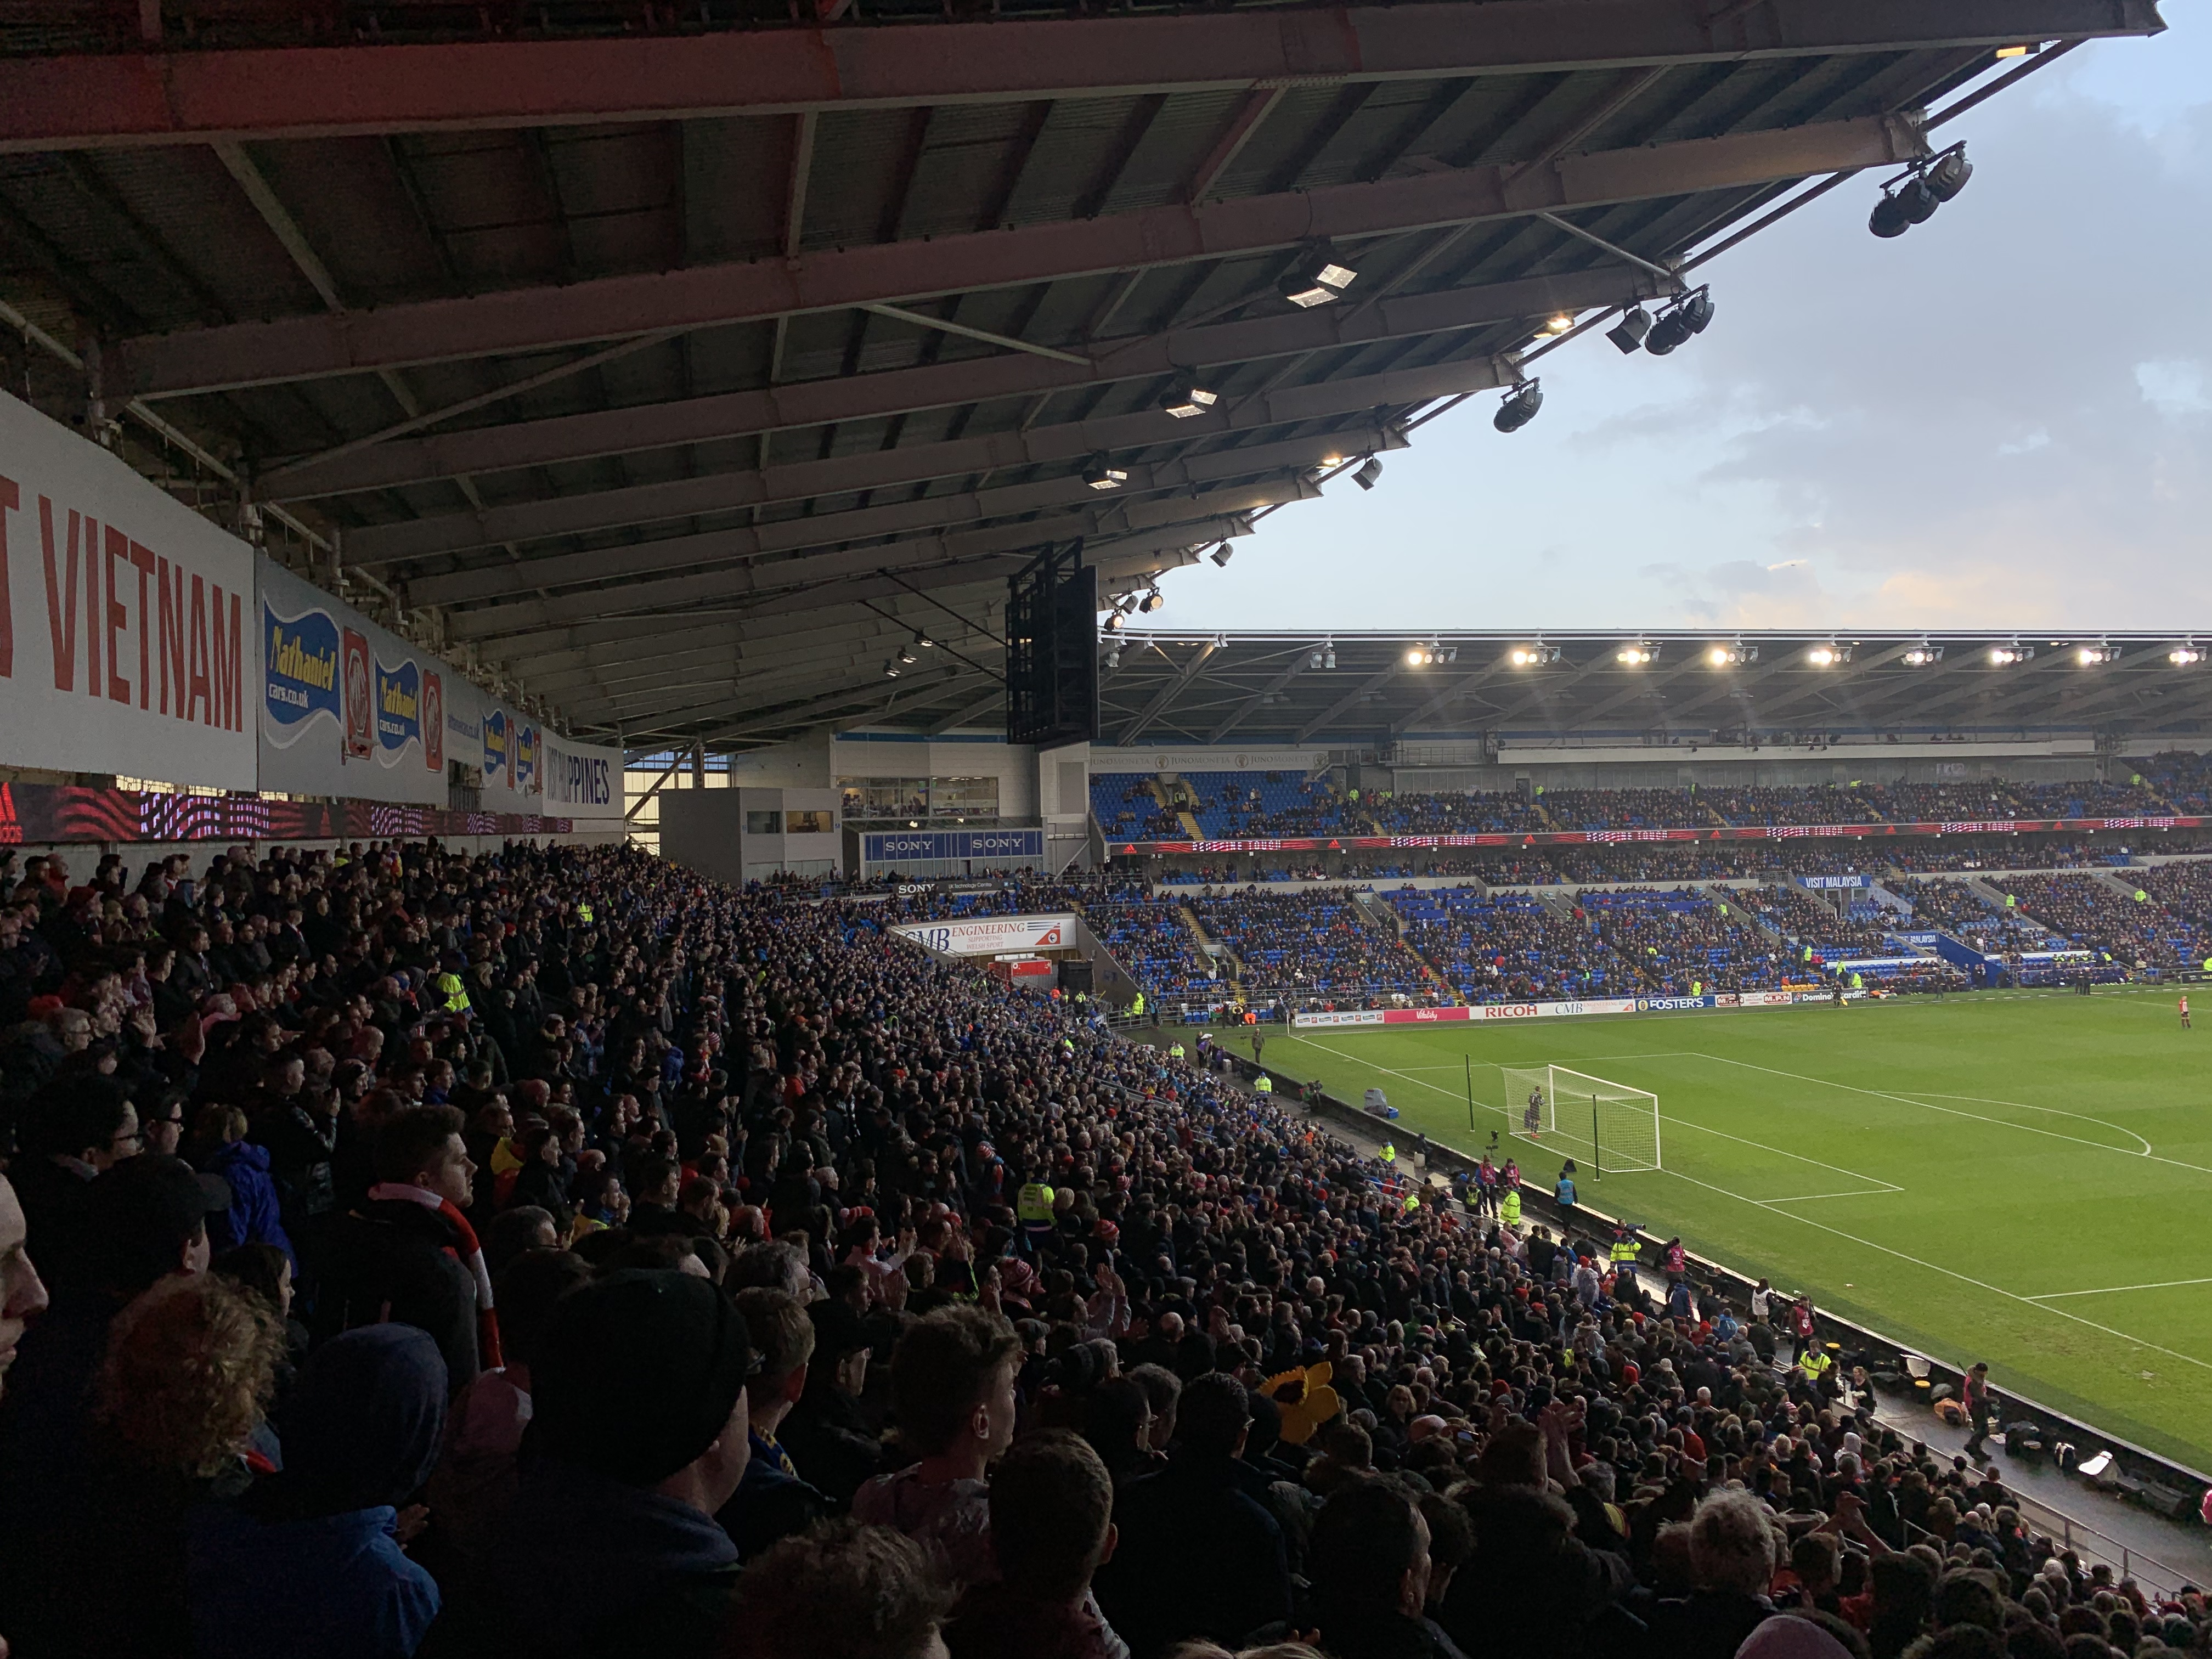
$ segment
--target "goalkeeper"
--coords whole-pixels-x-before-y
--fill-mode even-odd
[[[1543,1107],[1543,1095],[1540,1088],[1532,1088],[1528,1098],[1524,1110],[1524,1132],[1533,1135],[1540,1132]]]

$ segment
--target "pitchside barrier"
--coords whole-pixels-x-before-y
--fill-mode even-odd
[[[2212,1478],[1999,1385],[2004,1421],[2034,1423],[2048,1444],[2061,1440],[2073,1443],[2083,1462],[2102,1449],[2113,1454],[2117,1489],[2127,1500],[2185,1525],[2195,1516]],[[1963,1384],[1965,1365],[1929,1356],[1877,1331],[1816,1310],[1816,1321],[1822,1340],[1857,1353],[1869,1372],[1902,1371],[1906,1354],[1926,1360],[1930,1380],[1957,1396]],[[1236,1058],[1235,1069],[1243,1079],[1256,1079],[1264,1070],[1273,1080],[1276,1102],[1290,1110],[1304,1109],[1370,1139],[1392,1133],[1388,1126],[1354,1106],[1326,1093],[1308,1106],[1303,1100],[1306,1081],[1276,1068]],[[1522,1187],[1523,1216],[1562,1232],[1571,1228],[1595,1237],[1609,1236],[1619,1218],[1578,1200],[1571,1224],[1548,1194]],[[1737,1309],[1747,1309],[1755,1280],[1735,1270],[1693,1253],[1688,1256],[1694,1279],[1716,1286]],[[1659,1272],[1667,1228],[1645,1222],[1637,1236],[1638,1265]],[[1431,1168],[1473,1171],[1479,1159],[1432,1139],[1427,1144]]]
[[[1656,996],[1578,1000],[1478,1005],[1431,1008],[1376,1009],[1294,1013],[1292,1029],[1306,1029],[1483,1022],[1571,1017],[1705,1010],[1790,1006],[1802,1003],[1832,1003],[1835,992],[1808,986],[1796,988],[1686,996]],[[1851,992],[1846,995],[1855,1000],[1864,993]]]

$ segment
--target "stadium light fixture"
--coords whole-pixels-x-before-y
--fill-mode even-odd
[[[1510,665],[1520,667],[1543,665],[1558,662],[1562,655],[1561,647],[1538,643],[1531,646],[1514,647],[1509,652],[1507,660]]]
[[[1756,645],[1747,645],[1739,640],[1729,643],[1715,645],[1708,651],[1708,659],[1715,667],[1743,665],[1757,661],[1759,651]]]
[[[1808,660],[1815,666],[1824,667],[1848,664],[1851,659],[1853,647],[1831,641],[1813,647],[1808,653]]]
[[[1900,659],[1910,666],[1927,666],[1941,661],[1943,655],[1943,647],[1929,642],[1923,639],[1919,644],[1905,651]]]
[[[1218,567],[1225,567],[1231,560],[1233,551],[1230,543],[1224,539],[1208,556]]]
[[[936,642],[925,630],[918,629],[914,635],[913,644],[916,649],[927,649],[934,648]]]
[[[1279,283],[1280,292],[1287,301],[1304,309],[1338,301],[1357,277],[1357,270],[1339,262],[1331,245],[1325,241],[1308,245]]]
[[[1640,640],[1625,645],[1615,653],[1615,661],[1625,665],[1644,665],[1656,660],[1660,652],[1659,644]]]
[[[2205,660],[2205,650],[2197,646],[2192,640],[2171,650],[2166,656],[2170,665],[2177,666],[2188,666],[2199,665]]]
[[[1115,641],[1110,646],[1106,657],[1104,665],[1109,670],[1117,670],[1121,664],[1121,646],[1119,641]]]
[[[1336,658],[1332,641],[1324,647],[1322,667],[1326,671],[1334,671],[1336,666]]]
[[[1639,305],[1626,312],[1619,323],[1607,331],[1607,337],[1624,355],[1632,354],[1640,347],[1654,325],[1653,317]]]
[[[1885,186],[1884,194],[1870,213],[1868,229],[1878,238],[1892,239],[1931,217],[1940,205],[1955,198],[1972,177],[1973,169],[1962,142],[1916,164]]]
[[[897,661],[903,665],[910,665],[917,660],[917,654],[910,645],[902,646],[897,654]]]
[[[1093,457],[1081,473],[1083,482],[1094,490],[1103,492],[1118,489],[1127,482],[1128,474],[1126,470],[1110,466],[1103,456]]]
[[[1540,379],[1528,380],[1504,398],[1493,418],[1493,425],[1499,433],[1510,434],[1527,425],[1541,408]]]
[[[2103,665],[2117,661],[2122,654],[2120,647],[2101,641],[2095,645],[2086,645],[2078,648],[2075,654],[2077,661],[2082,666]]]
[[[1382,472],[1382,464],[1378,457],[1370,456],[1352,475],[1355,483],[1364,490],[1372,490]]]
[[[2035,653],[2035,647],[2015,641],[2009,644],[1993,647],[1989,653],[1990,662],[1997,666],[2016,665],[2032,659]]]
[[[1164,596],[1156,586],[1147,592],[1139,602],[1139,610],[1146,613],[1155,612],[1164,605]]]
[[[1653,356],[1667,356],[1710,325],[1714,309],[1708,289],[1702,287],[1684,296],[1660,316],[1644,339],[1644,349]]]
[[[1544,332],[1555,337],[1565,333],[1573,327],[1573,320],[1571,315],[1563,313],[1553,315],[1544,324]]]
[[[1186,378],[1175,381],[1160,398],[1160,406],[1164,412],[1176,419],[1190,418],[1203,413],[1218,402],[1218,393],[1202,386],[1191,379]]]
[[[895,679],[900,677],[902,672],[901,665],[895,659],[886,660],[884,669],[884,678]]]
[[[1109,635],[1118,632],[1124,619],[1123,616],[1120,611],[1116,611],[1109,613],[1102,625],[1103,630]]]

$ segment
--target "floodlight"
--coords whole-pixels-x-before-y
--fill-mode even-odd
[[[1333,671],[1336,666],[1336,658],[1332,644],[1325,647],[1322,665],[1323,670]]]
[[[1940,661],[1943,655],[1943,647],[1923,641],[1920,644],[1909,649],[1903,653],[1901,659],[1906,665],[1916,666],[1930,665]]]
[[[1510,434],[1518,430],[1534,418],[1543,403],[1540,380],[1530,380],[1504,398],[1493,418],[1493,425],[1499,433]]]
[[[1104,632],[1111,634],[1118,631],[1124,619],[1123,615],[1118,610],[1109,614],[1102,626]]]
[[[1640,347],[1653,327],[1653,318],[1640,305],[1625,313],[1619,323],[1607,331],[1607,337],[1624,354],[1632,354]]]
[[[897,655],[897,661],[902,665],[910,665],[917,660],[916,653],[910,646],[902,646]]]
[[[884,669],[885,678],[894,679],[900,677],[902,671],[900,664],[895,659],[886,661]]]
[[[1972,167],[1960,143],[1928,160],[1913,164],[1903,176],[1890,184],[1869,216],[1869,230],[1878,237],[1887,239],[1899,236],[1914,225],[1925,222],[1942,204],[1955,197],[1972,177]]]
[[[2168,653],[2167,659],[2170,664],[2178,666],[2197,665],[2206,659],[2203,648],[2195,647],[2193,643],[2176,647]]]
[[[1323,662],[1323,651],[1316,649],[1310,653],[1309,668],[1317,671],[1322,668]]]
[[[1700,288],[1665,312],[1651,327],[1644,342],[1645,349],[1655,356],[1666,356],[1705,329],[1711,319],[1713,307],[1707,290]]]
[[[1121,663],[1121,647],[1118,641],[1112,643],[1107,653],[1104,665],[1109,670],[1117,670]]]
[[[1279,286],[1284,299],[1303,309],[1337,301],[1357,276],[1356,270],[1339,263],[1331,246],[1325,241],[1309,245],[1302,250],[1296,263],[1282,278]]]
[[[1165,413],[1177,419],[1189,418],[1201,414],[1218,402],[1218,393],[1199,385],[1190,379],[1185,378],[1174,382],[1160,398],[1160,406]]]
[[[1808,661],[1817,666],[1826,666],[1846,664],[1851,660],[1852,647],[1831,641],[1814,647],[1808,653]]]
[[[1155,587],[1146,592],[1139,602],[1139,609],[1146,613],[1154,612],[1162,608],[1164,603],[1164,595]]]
[[[913,642],[915,647],[921,649],[933,648],[936,643],[924,629],[917,629],[915,635]]]
[[[2122,653],[2119,647],[2101,642],[2098,645],[2080,647],[2075,653],[2077,663],[2083,666],[2103,665],[2118,660]]]
[[[1944,152],[1930,163],[1923,175],[1923,182],[1938,204],[1948,202],[1957,196],[1972,177],[1973,169],[1962,144]]]
[[[1410,648],[1407,654],[1407,661],[1409,665],[1419,665],[1425,663],[1426,659],[1425,653],[1419,647]]]
[[[1708,653],[1708,659],[1714,666],[1729,666],[1742,665],[1757,661],[1759,648],[1755,645],[1747,645],[1739,641],[1731,643],[1714,646]]]
[[[1092,489],[1103,492],[1118,489],[1127,482],[1128,475],[1126,470],[1112,467],[1102,455],[1093,458],[1086,465],[1081,475],[1083,481]]]
[[[1217,546],[1209,556],[1217,567],[1225,567],[1232,556],[1232,549],[1230,543],[1224,540]]]
[[[1573,319],[1569,315],[1563,313],[1551,316],[1543,327],[1547,333],[1555,336],[1565,333],[1573,327]]]
[[[1636,641],[1626,644],[1616,652],[1616,661],[1623,665],[1648,665],[1656,659],[1660,647],[1656,643],[1643,641]]]
[[[1364,490],[1371,490],[1382,473],[1382,465],[1378,457],[1370,456],[1353,475],[1354,481]]]
[[[1992,647],[1989,654],[1991,664],[1997,665],[2014,665],[2032,659],[2035,653],[2034,647],[2015,643]]]
[[[1522,667],[1541,665],[1559,661],[1561,648],[1539,644],[1534,646],[1513,647],[1509,653],[1507,660],[1511,665]]]

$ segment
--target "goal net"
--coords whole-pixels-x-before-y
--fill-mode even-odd
[[[1504,1068],[1506,1111],[1513,1136],[1577,1159],[1594,1174],[1659,1170],[1662,1167],[1656,1095],[1558,1066],[1533,1068]]]

